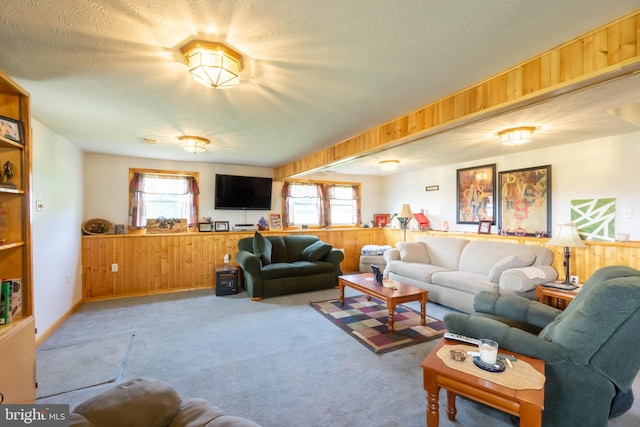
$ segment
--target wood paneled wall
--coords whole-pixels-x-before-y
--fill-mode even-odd
[[[83,299],[87,300],[159,293],[213,287],[215,266],[223,264],[224,254],[229,253],[234,264],[238,240],[245,237],[251,237],[254,232],[214,232],[210,233],[187,233],[159,235],[126,234],[122,235],[95,235],[83,236],[82,242],[83,288]],[[343,271],[348,272],[358,271],[359,265],[359,254],[363,245],[379,242],[385,239],[384,229],[360,229],[275,231],[260,232],[265,235],[300,234],[313,234],[337,248],[344,250],[345,260],[342,264]],[[118,264],[118,272],[112,272],[112,264]]]
[[[370,129],[358,135],[312,154],[274,169],[274,179],[279,180],[322,168],[359,155],[364,155],[430,135],[441,131],[548,99],[625,75],[629,75],[640,69],[640,10],[627,16],[575,39],[547,52],[541,54],[490,78],[386,123]]]
[[[89,300],[133,296],[214,287],[214,267],[223,263],[224,254],[229,252],[233,263],[239,239],[253,236],[252,232],[216,232],[210,233],[191,233],[160,235],[99,235],[83,236],[82,242],[83,272],[83,300]],[[370,228],[354,229],[278,231],[261,232],[266,235],[299,234],[313,234],[336,247],[344,250],[345,258],[342,267],[344,273],[359,271],[360,249],[366,244],[389,244],[393,246],[404,239],[401,230]],[[583,283],[598,268],[608,265],[626,265],[640,269],[640,242],[622,243],[586,242],[587,248],[573,249],[570,261],[571,275],[577,275]],[[423,232],[407,231],[407,242],[426,235],[437,235],[474,240],[508,241],[534,245],[546,245],[548,239],[463,233]],[[563,248],[554,248],[554,266],[563,279]],[[118,264],[118,272],[111,272],[113,263]]]

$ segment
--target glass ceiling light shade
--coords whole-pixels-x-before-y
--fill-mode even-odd
[[[190,73],[195,81],[211,88],[228,88],[239,84],[239,75],[242,68],[242,56],[237,52],[221,43],[200,41],[192,41],[180,49],[189,67]]]
[[[498,132],[502,144],[511,146],[515,146],[524,144],[530,142],[532,134],[535,130],[535,127],[520,127],[508,129]]]
[[[202,137],[194,136],[185,136],[179,136],[180,144],[181,148],[191,153],[195,154],[200,153],[206,151],[206,146],[209,144],[210,140]]]
[[[399,162],[398,160],[386,160],[378,162],[381,169],[386,172],[396,170],[398,166]]]

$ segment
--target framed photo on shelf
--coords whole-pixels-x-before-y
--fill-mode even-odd
[[[494,222],[494,211],[496,172],[496,164],[487,165],[462,169],[457,169],[457,184],[456,188],[457,192],[456,196],[457,202],[457,217],[456,219],[458,224],[479,224],[480,221],[487,221]]]
[[[278,213],[270,213],[269,216],[269,226],[270,230],[281,230],[282,228],[281,215]]]
[[[479,220],[478,234],[490,234],[491,227],[492,225],[492,221],[490,220],[481,220],[480,222]]]
[[[4,138],[15,142],[24,145],[24,129],[22,121],[17,120],[4,116],[0,116],[0,136],[4,137]]]
[[[551,165],[542,166],[499,172],[499,217],[498,225],[502,233],[531,236],[542,235],[549,235],[551,228]]]
[[[375,214],[373,215],[374,219],[374,227],[377,228],[383,228],[387,226],[389,222],[390,216],[389,214]]]
[[[209,232],[213,231],[213,224],[211,223],[206,222],[204,223],[199,223],[198,226],[199,232]]]
[[[225,232],[230,230],[228,221],[215,221],[214,224],[214,231],[217,232]]]

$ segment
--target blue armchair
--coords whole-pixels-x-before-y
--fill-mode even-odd
[[[455,313],[445,314],[444,321],[448,331],[478,338],[487,338],[497,341],[501,348],[545,360],[546,375],[543,425],[553,427],[607,426],[608,419],[624,413],[633,405],[632,384],[640,368],[640,271],[624,266],[608,266],[600,269],[593,274],[564,312],[517,296],[479,293],[474,301],[475,314],[471,315]],[[538,334],[532,333],[536,328],[542,328]],[[520,325],[529,325],[527,332]]]

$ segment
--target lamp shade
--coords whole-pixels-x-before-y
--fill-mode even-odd
[[[413,213],[412,212],[409,204],[403,204],[401,210],[402,211],[398,214],[398,218],[411,218],[413,217]]]
[[[586,246],[581,239],[578,233],[577,229],[577,225],[573,223],[568,223],[566,224],[560,224],[559,229],[557,235],[548,241],[547,245],[551,246],[574,247],[584,247]]]

